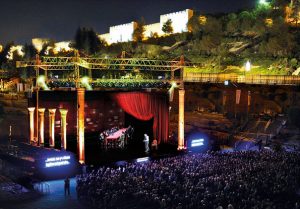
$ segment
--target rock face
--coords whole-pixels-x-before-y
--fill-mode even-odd
[[[165,51],[171,51],[177,49],[177,48],[185,45],[189,42],[184,41],[180,41],[178,42],[177,42],[173,45],[169,47],[170,46],[166,46],[162,47],[162,50]]]
[[[229,49],[229,52],[232,53],[237,54],[241,52],[247,48],[251,46],[251,44],[249,43],[240,42],[236,42],[231,45],[233,45],[232,48]]]

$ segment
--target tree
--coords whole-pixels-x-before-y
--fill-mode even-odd
[[[24,57],[24,60],[30,60],[34,59],[37,53],[38,53],[36,49],[32,44],[28,44],[26,43],[23,48],[24,55],[23,59]]]
[[[84,27],[83,29],[79,27],[76,32],[73,45],[71,46],[79,50],[82,49],[83,49],[84,33],[83,35],[84,31],[83,33]]]
[[[244,32],[245,31],[251,30],[255,22],[255,18],[252,12],[244,11],[239,14],[240,25],[240,29]]]
[[[273,0],[271,3],[272,7],[276,7],[283,8],[288,5],[291,1],[292,0]]]
[[[291,18],[293,18],[295,25],[298,26],[298,25],[300,21],[299,12],[300,14],[300,2],[299,0],[295,0],[293,1],[292,2],[292,11]]]
[[[207,34],[209,35],[204,35],[201,41],[200,40],[199,49],[204,52],[205,52],[205,54],[209,55],[216,51],[216,48],[221,44],[221,40],[220,36],[218,36],[211,34]]]
[[[75,35],[74,41],[71,45],[71,47],[72,47],[89,55],[91,54],[95,54],[100,51],[100,49],[106,44],[101,40],[99,39],[97,35],[93,29],[82,28],[78,28]]]
[[[54,41],[51,41],[51,42],[43,44],[41,51],[39,53],[40,57],[41,56],[49,55],[50,53],[50,49],[54,47]]]
[[[209,55],[216,51],[217,47],[221,44],[222,34],[222,26],[221,22],[217,19],[213,17],[209,17],[208,16],[207,21],[203,28],[203,32],[204,34],[199,44],[200,51],[206,52],[204,53],[208,55]]]
[[[265,43],[264,50],[267,54],[273,56],[273,57],[282,56],[287,56],[291,54],[296,44],[295,45],[295,40],[294,36],[291,32],[290,34],[289,28],[287,24],[285,24],[284,20],[280,18],[274,20],[273,27],[271,27],[268,31],[268,37]]]
[[[142,16],[141,20],[137,21],[137,24],[135,30],[134,28],[133,36],[133,40],[136,42],[140,42],[144,39],[145,27],[145,21],[143,17]]]
[[[173,20],[169,19],[163,24],[162,29],[162,31],[167,34],[169,34],[173,33],[173,30],[172,21]]]
[[[290,4],[291,0],[272,0],[271,5],[272,8],[277,8],[271,12],[277,11],[279,11],[274,13],[277,14],[275,13],[279,14],[279,16],[283,16],[281,17],[285,16],[285,10],[286,6],[288,6]]]
[[[7,56],[9,55],[11,47],[13,46],[13,42],[11,42],[7,44],[6,45],[0,53],[0,66],[8,61],[8,60]]]
[[[200,23],[199,18],[201,18],[197,15],[193,15],[189,20],[187,24],[188,29],[192,32],[193,36],[196,38],[200,36],[201,34],[202,29],[202,25]]]
[[[233,34],[237,32],[238,32],[240,26],[238,16],[234,13],[232,13],[227,16],[227,20],[226,31],[231,34]]]
[[[222,25],[219,19],[213,17],[209,17],[208,16],[207,21],[203,28],[204,34],[211,35],[221,36],[222,34]]]
[[[153,32],[155,33],[151,32],[150,34],[150,38],[154,38],[155,39],[159,38],[159,36],[157,32]]]
[[[90,48],[90,52],[91,54],[95,54],[100,51],[100,47],[103,43],[102,44],[96,33],[91,29],[87,31],[87,35],[89,42]]]

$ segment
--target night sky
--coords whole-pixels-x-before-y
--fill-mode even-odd
[[[0,0],[0,44],[4,44],[10,41],[22,44],[26,42],[30,44],[32,37],[41,37],[50,38],[59,41],[73,39],[76,30],[79,26],[84,27],[92,27],[97,33],[105,33],[109,31],[109,26],[127,23],[139,19],[143,16],[147,24],[159,22],[159,15],[182,10],[189,8],[205,13],[215,13],[235,11],[247,8],[251,8],[255,4],[256,0]]]

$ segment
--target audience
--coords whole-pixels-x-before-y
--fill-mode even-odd
[[[197,209],[199,208],[210,209],[250,209],[269,208],[288,209],[299,208],[299,198],[296,194],[299,188],[300,178],[300,155],[296,153],[264,151],[249,151],[245,152],[240,152],[224,153],[216,152],[201,154],[190,154],[141,163],[133,163],[127,164],[123,167],[114,168],[108,167],[102,167],[88,174],[77,176],[77,193],[80,200],[84,201],[93,206],[100,208],[131,208],[126,206],[133,204],[135,208]]]

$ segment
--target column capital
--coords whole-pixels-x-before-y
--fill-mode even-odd
[[[35,107],[31,107],[27,108],[29,112],[33,112],[35,109]]]
[[[40,113],[44,113],[45,112],[45,108],[39,108],[38,111]]]
[[[63,116],[67,115],[68,111],[67,109],[59,109],[61,115]]]
[[[56,113],[56,109],[48,109],[49,113],[54,114]]]

